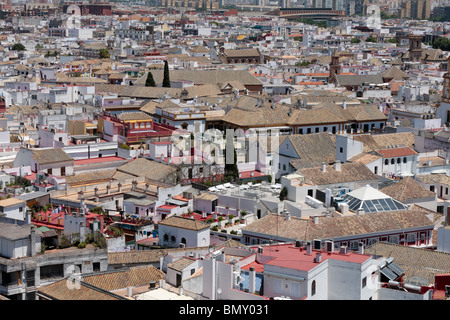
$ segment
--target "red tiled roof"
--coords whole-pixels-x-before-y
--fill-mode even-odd
[[[263,273],[264,269],[264,265],[256,261],[255,261],[251,263],[242,267],[241,266],[241,270],[250,270],[250,267],[253,267],[257,273]]]
[[[267,176],[267,175],[262,173],[258,171],[245,171],[247,172],[239,172],[240,178],[241,179],[250,178],[252,177],[251,174],[253,172],[253,178]]]
[[[306,255],[306,250],[300,251],[300,249],[291,244],[287,244],[285,245],[278,245],[265,248],[264,255],[273,257],[275,258],[265,263],[265,265],[268,265],[304,271],[309,271],[319,265],[314,261],[318,251],[313,250],[311,255]],[[322,251],[321,254],[321,263],[328,259],[332,259],[355,263],[361,264],[370,259],[371,255],[353,253],[348,251],[345,255],[338,252],[329,253]]]
[[[401,147],[399,148],[395,148],[378,150],[377,152],[384,158],[388,158],[401,157],[415,155],[416,153],[414,150],[408,147]]]

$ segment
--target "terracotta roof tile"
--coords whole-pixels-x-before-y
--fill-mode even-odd
[[[406,279],[414,276],[418,276],[429,281],[429,284],[434,284],[434,279],[436,274],[446,273],[450,273],[450,254],[421,248],[416,248],[407,246],[403,246],[389,243],[379,242],[366,248],[365,253],[379,256],[383,256],[387,258],[392,257],[394,258],[394,262],[400,266],[405,271]]]
[[[273,237],[280,237],[295,240],[304,240],[309,241],[314,239],[337,238],[389,231],[395,231],[420,227],[433,227],[433,223],[427,216],[426,212],[419,210],[409,210],[405,211],[399,211],[381,212],[368,214],[326,218],[322,217],[317,225],[309,219],[292,217],[287,221],[284,216],[273,214],[268,215],[243,228],[243,235],[248,234],[248,232],[253,232]]]
[[[101,274],[83,277],[84,282],[107,291],[111,291],[148,284],[152,281],[158,282],[160,280],[166,278],[163,272],[153,266],[144,266],[142,267],[133,267],[128,270],[116,272],[112,272]]]

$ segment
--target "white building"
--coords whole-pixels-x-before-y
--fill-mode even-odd
[[[175,247],[185,246],[186,247],[207,247],[210,243],[210,228],[208,224],[193,219],[176,216],[173,216],[159,222],[158,227],[160,245]]]

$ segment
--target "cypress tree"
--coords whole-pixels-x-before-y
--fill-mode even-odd
[[[153,77],[152,73],[149,70],[145,84],[146,87],[156,87],[156,84]]]
[[[167,59],[164,63],[164,75],[163,80],[162,87],[171,87],[169,73],[169,69]]]

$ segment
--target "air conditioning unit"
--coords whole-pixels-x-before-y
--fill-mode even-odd
[[[334,245],[333,241],[327,241],[326,240],[325,245],[326,252],[333,252],[334,246]]]
[[[322,248],[322,244],[321,240],[315,239],[313,241],[313,249],[316,250],[321,250]]]

